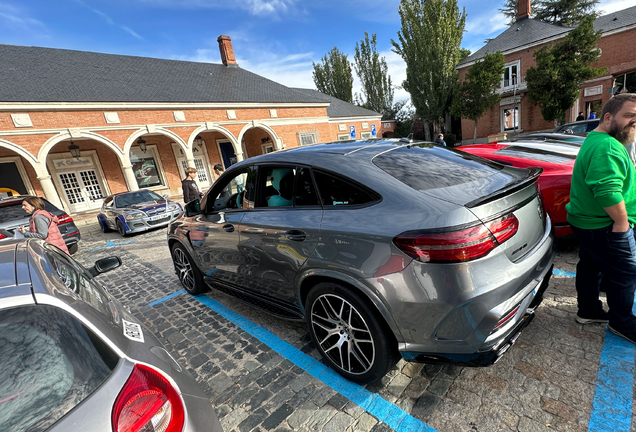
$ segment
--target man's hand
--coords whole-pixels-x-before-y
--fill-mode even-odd
[[[612,232],[625,232],[629,230],[630,226],[628,219],[624,201],[609,207],[604,207],[604,209],[614,222],[612,228]]]

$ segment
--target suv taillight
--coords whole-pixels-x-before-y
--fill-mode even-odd
[[[59,216],[58,215],[58,220],[57,225],[73,222],[73,219],[67,214],[65,213]]]
[[[486,223],[454,231],[430,233],[424,232],[420,233],[412,232],[401,234],[394,238],[395,245],[407,255],[422,262],[447,263],[471,261],[485,256],[498,246],[513,236],[517,232],[519,223],[515,215],[511,213]]]
[[[180,432],[184,424],[184,408],[180,397],[177,392],[167,379],[157,371],[148,366],[137,364],[128,380],[120,392],[113,407],[112,422],[114,432]]]
[[[0,239],[8,238],[4,235],[4,234],[0,233]]]

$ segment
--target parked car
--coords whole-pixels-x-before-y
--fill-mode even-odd
[[[546,132],[531,132],[529,133],[524,133],[516,136],[508,140],[509,141],[541,140],[546,141],[560,141],[573,142],[582,145],[585,139],[585,137],[578,135],[564,133]]]
[[[122,432],[127,431],[202,431],[223,432],[208,399],[193,378],[186,373],[149,330],[122,307],[94,277],[119,266],[121,262],[118,257],[102,258],[89,270],[52,245],[39,239],[0,241],[0,360],[2,367],[0,374],[0,422],[6,431]]]
[[[588,133],[593,130],[597,127],[599,123],[599,119],[597,117],[596,119],[577,121],[569,123],[564,124],[554,129],[554,132],[559,133],[570,134],[574,134],[584,136]]]
[[[117,230],[122,237],[132,233],[143,232],[154,228],[166,226],[184,210],[179,203],[167,199],[167,194],[163,197],[152,191],[142,189],[137,191],[113,194],[105,198],[97,219],[103,232]]]
[[[530,321],[548,283],[555,252],[550,218],[544,214],[536,186],[541,170],[506,167],[453,149],[426,143],[411,146],[387,139],[305,146],[251,158],[228,169],[201,200],[187,204],[184,214],[168,226],[168,241],[176,271],[185,289],[192,294],[202,293],[211,285],[280,318],[305,321],[314,343],[327,364],[349,380],[365,384],[382,378],[401,356],[407,360],[481,366],[494,363],[507,350]],[[235,184],[245,185],[243,192]]]
[[[459,150],[506,165],[524,168],[539,167],[543,169],[538,182],[541,191],[545,209],[552,220],[556,237],[560,238],[573,236],[573,232],[567,220],[567,213],[565,206],[569,202],[572,173],[576,157],[582,145],[574,142],[552,141],[519,140],[512,142],[503,142],[488,144],[462,146]]]
[[[0,231],[0,239],[13,236],[16,230],[23,225],[28,227],[30,217],[21,206],[24,199],[29,196],[15,195],[17,196],[0,197],[0,227],[4,232]],[[59,209],[45,199],[41,198],[45,205],[45,210],[58,217],[57,225],[68,249],[70,254],[74,254],[78,249],[78,245],[81,238],[80,232],[73,220],[65,211]]]

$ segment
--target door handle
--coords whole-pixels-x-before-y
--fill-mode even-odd
[[[245,233],[248,234],[264,234],[264,230],[263,229],[253,228],[248,228],[242,231]]]
[[[286,231],[285,235],[287,238],[293,241],[303,241],[306,239],[306,235],[307,234],[302,231],[298,230],[291,230],[287,232]]]
[[[225,224],[227,225],[223,225],[223,229],[227,232],[232,233],[230,232],[234,232],[234,226],[231,224]]]

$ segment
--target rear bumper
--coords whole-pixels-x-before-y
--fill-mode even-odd
[[[519,337],[524,329],[528,326],[535,316],[534,312],[543,300],[543,296],[548,286],[552,274],[553,266],[550,266],[540,283],[536,288],[522,303],[523,309],[517,313],[522,315],[511,328],[509,328],[503,336],[499,336],[495,344],[490,343],[486,349],[472,354],[454,353],[445,353],[401,352],[401,354],[405,360],[410,361],[437,364],[453,364],[472,367],[481,367],[491,365],[495,363],[512,347]]]

